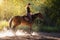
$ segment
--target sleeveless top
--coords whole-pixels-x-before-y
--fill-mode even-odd
[[[28,6],[27,8],[27,14],[31,13],[30,12],[30,8]]]

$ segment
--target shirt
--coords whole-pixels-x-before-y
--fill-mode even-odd
[[[30,9],[31,8],[27,7],[27,13],[30,13]]]

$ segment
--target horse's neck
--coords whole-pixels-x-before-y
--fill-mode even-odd
[[[32,20],[35,20],[38,16],[37,15],[33,15],[32,18]]]

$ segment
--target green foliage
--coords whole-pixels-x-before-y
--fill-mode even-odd
[[[47,32],[60,32],[59,30],[60,28],[55,26],[56,27],[46,26],[42,26],[40,30],[40,31]]]
[[[40,9],[40,5],[44,3],[46,1],[42,0],[5,0],[3,4],[1,6],[0,4],[0,9],[1,11],[0,12],[1,16],[0,14],[0,19],[4,20],[3,19],[9,20],[7,19],[9,19],[13,16],[21,15],[20,16],[26,15],[26,5],[29,3],[31,3],[31,11],[33,15],[34,13],[39,11]]]
[[[40,29],[40,27],[35,24],[33,24],[32,29],[32,30],[38,32]]]
[[[60,8],[59,3],[60,5],[60,0],[46,0],[45,5],[45,9],[44,7],[45,11],[45,16],[46,14],[45,20],[47,25],[56,26],[60,26],[59,23],[60,23],[59,19],[60,21]],[[58,21],[59,21],[59,22],[58,23]]]
[[[7,21],[5,20],[1,21],[0,22],[0,29],[1,31],[4,27],[8,27],[9,25]]]
[[[28,31],[29,30],[29,26],[25,25],[26,26],[22,26],[20,25],[16,28],[21,30]]]
[[[59,31],[60,27],[60,0],[4,0],[4,2],[1,6],[0,4],[0,20],[8,20],[13,16],[17,16],[17,15],[21,16],[26,15],[26,8],[25,8],[27,4],[27,3],[31,3],[31,11],[33,15],[35,12],[41,12],[44,16],[44,22],[41,21],[41,20],[37,18],[34,22],[33,27],[32,29],[36,31],[40,31],[40,29],[50,32],[48,31],[57,31],[55,32]],[[5,23],[2,22],[1,24],[3,24],[3,26],[1,26],[2,29],[4,25],[5,26]],[[40,26],[43,25],[41,24],[48,26],[50,26],[48,27],[44,27]],[[50,27],[51,26],[55,26],[54,27]],[[22,26],[21,30],[23,28]],[[26,29],[25,26],[24,29]],[[42,24],[40,23],[42,22]],[[38,20],[37,21],[37,19],[38,19]],[[43,23],[44,23],[45,24],[43,24]]]

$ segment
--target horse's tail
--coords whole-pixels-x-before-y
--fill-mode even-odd
[[[13,16],[9,21],[9,27],[10,29],[12,24],[13,18]]]

